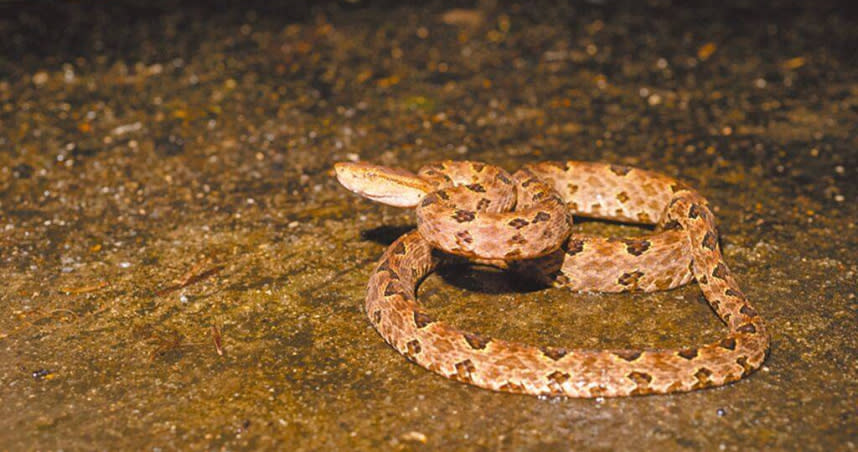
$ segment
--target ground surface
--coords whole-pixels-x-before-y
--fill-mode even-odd
[[[84,3],[0,4],[0,408],[0,450],[292,448],[296,450],[392,449],[645,450],[854,450],[858,441],[858,257],[858,151],[858,82],[856,13],[835,5],[801,9],[775,4],[762,9],[739,3],[687,10],[664,0],[647,3],[577,2],[569,5],[490,2],[456,11],[445,5],[337,3],[300,7],[129,3],[89,10]],[[645,167],[687,180],[717,207],[726,258],[753,302],[771,325],[773,344],[765,369],[730,387],[681,395],[599,400],[552,400],[493,393],[446,380],[409,363],[384,343],[366,319],[362,306],[367,277],[387,244],[414,224],[412,213],[369,203],[349,194],[330,176],[334,161],[359,159],[414,169],[431,159],[464,158],[493,162],[512,170],[526,162],[549,159],[600,160]],[[577,347],[676,346],[710,340],[724,331],[692,287],[653,295],[583,295],[535,288],[503,274],[453,266],[426,280],[420,293],[430,310],[454,324],[510,339]],[[590,222],[581,227],[611,235],[642,231]]]

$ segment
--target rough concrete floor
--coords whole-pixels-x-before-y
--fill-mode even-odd
[[[668,1],[544,3],[500,2],[457,10],[437,3],[427,6],[327,2],[320,6],[208,5],[132,2],[87,9],[86,2],[0,3],[0,428],[0,450],[346,449],[539,450],[854,450],[858,441],[858,301],[856,297],[858,169],[858,69],[854,45],[858,38],[855,10],[816,4],[807,10],[777,3],[758,9],[743,2],[722,2],[716,7],[686,8]],[[717,206],[726,258],[773,333],[772,352],[763,370],[730,387],[679,395],[597,400],[545,399],[488,392],[444,379],[409,363],[381,340],[361,308],[369,272],[387,244],[414,224],[412,213],[361,201],[337,185],[330,170],[334,161],[358,159],[414,169],[430,159],[465,158],[493,162],[512,170],[526,162],[549,159],[603,160],[653,169],[687,180]],[[505,274],[449,267],[426,280],[420,292],[430,310],[454,324],[510,339],[580,347],[677,346],[711,340],[725,331],[692,287],[651,295],[587,295],[523,286]],[[634,228],[588,223],[581,227],[613,235],[637,232]]]

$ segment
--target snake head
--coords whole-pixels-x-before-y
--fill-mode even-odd
[[[403,207],[407,208],[416,207],[426,194],[434,190],[430,184],[413,173],[404,169],[387,167],[360,162],[337,162],[334,167],[338,181],[347,189],[370,200],[397,207]]]

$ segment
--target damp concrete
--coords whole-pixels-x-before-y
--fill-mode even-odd
[[[854,450],[858,441],[858,258],[858,132],[857,13],[848,7],[731,1],[694,7],[674,2],[466,2],[458,5],[359,1],[273,6],[267,2],[117,2],[92,7],[84,2],[0,3],[0,412],[0,450],[820,450]],[[708,197],[718,218],[725,259],[773,334],[771,354],[760,372],[727,387],[676,395],[580,400],[495,393],[447,380],[409,362],[382,341],[362,311],[367,279],[386,245],[415,226],[414,213],[361,200],[336,184],[333,163],[360,160],[412,169],[438,159],[476,159],[514,170],[527,162],[566,159],[604,161],[655,170],[683,180]],[[693,285],[657,294],[599,295],[540,288],[500,271],[461,265],[443,267],[424,282],[419,294],[429,310],[450,323],[506,339],[578,347],[673,347],[713,340],[725,332]],[[646,234],[638,228],[590,221],[576,227],[589,232],[613,235]]]

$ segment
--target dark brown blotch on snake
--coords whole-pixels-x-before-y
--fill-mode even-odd
[[[584,249],[584,241],[580,239],[574,239],[574,238],[567,241],[565,253],[570,256],[573,256],[583,251]]]
[[[652,375],[643,372],[633,371],[628,374],[626,377],[633,381],[639,386],[648,386],[652,380]]]
[[[622,241],[626,244],[626,249],[628,253],[634,256],[640,256],[646,252],[651,246],[651,242],[647,240],[643,239],[627,239]]]
[[[540,350],[544,355],[552,360],[557,361],[566,356],[567,352],[566,350],[562,348],[548,347],[544,347],[540,349]]]
[[[754,324],[752,323],[746,323],[737,328],[737,331],[743,333],[753,334],[757,332],[757,330]]]
[[[717,237],[715,233],[711,231],[707,231],[702,242],[702,246],[710,250],[715,250],[717,246],[718,242]]]
[[[408,350],[408,354],[412,357],[417,354],[421,352],[422,348],[419,341],[415,339],[416,340],[409,341],[406,345]]]
[[[470,184],[465,187],[472,191],[478,193],[485,193],[486,191],[485,187],[483,185],[479,184]]]
[[[621,350],[613,353],[622,359],[630,362],[636,360],[641,356],[643,352],[638,350]]]
[[[716,266],[712,272],[712,276],[718,278],[722,280],[726,280],[728,273],[727,267],[722,263],[720,261]]]
[[[511,221],[507,224],[512,227],[516,229],[521,229],[531,223],[522,218],[516,218]]]
[[[471,360],[468,359],[455,364],[456,374],[457,377],[460,381],[469,382],[471,381],[471,375],[476,369],[474,365]]]
[[[618,280],[618,284],[625,286],[637,286],[639,280],[644,274],[640,271],[631,272],[622,274]]]
[[[468,344],[475,350],[480,350],[485,349],[488,344],[492,339],[475,333],[464,333],[463,336]]]
[[[469,231],[460,231],[456,233],[456,237],[460,240],[466,244],[472,243],[473,242],[473,238],[470,233]]]
[[[455,211],[453,218],[459,223],[470,222],[475,219],[475,212],[466,210],[459,209]]]
[[[620,176],[624,176],[628,174],[631,170],[631,168],[626,166],[618,165],[610,165],[610,170],[615,174]]]
[[[750,306],[746,304],[745,304],[740,308],[740,312],[748,317],[754,317],[758,315],[756,311]]]
[[[414,311],[413,316],[415,324],[418,328],[424,328],[436,321],[432,317],[427,314],[418,311]]]
[[[681,357],[688,360],[692,360],[698,356],[698,349],[694,348],[689,348],[691,349],[684,349],[680,350],[677,354]]]
[[[540,211],[536,214],[531,223],[535,224],[536,223],[549,221],[551,219],[551,215],[549,213]]]
[[[719,344],[721,347],[730,350],[735,350],[736,346],[736,342],[735,338],[729,337],[721,340]]]
[[[694,385],[698,388],[703,388],[711,386],[712,382],[711,383],[710,379],[713,374],[713,372],[707,368],[704,367],[697,370],[697,371],[694,375],[698,382]]]

